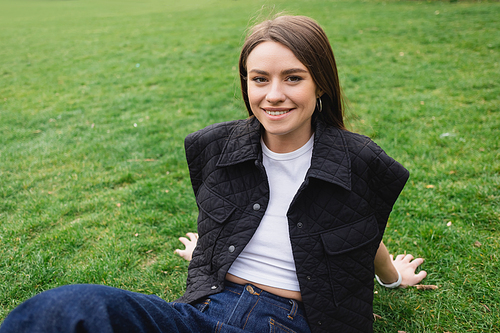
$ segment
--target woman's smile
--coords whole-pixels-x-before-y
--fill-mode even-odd
[[[277,116],[285,114],[293,110],[289,108],[263,108],[264,111],[268,114],[272,116]]]

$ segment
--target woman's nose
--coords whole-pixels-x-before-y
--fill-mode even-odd
[[[270,103],[274,104],[282,102],[286,99],[285,95],[281,86],[279,83],[273,83],[269,86],[269,90],[266,96],[266,100]]]

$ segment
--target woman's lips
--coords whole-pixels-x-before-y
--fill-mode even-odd
[[[273,116],[277,116],[285,114],[291,111],[293,109],[287,108],[263,108],[264,111],[269,115]]]

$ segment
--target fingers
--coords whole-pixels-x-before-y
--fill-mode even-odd
[[[421,265],[424,261],[424,259],[422,258],[417,258],[415,259],[413,255],[409,254],[405,255],[403,254],[399,254],[394,261],[402,262],[414,265],[414,267],[417,267]],[[391,259],[393,259],[393,257],[391,254]]]
[[[191,241],[196,241],[198,239],[198,235],[199,234],[190,232],[185,235],[188,236]]]
[[[406,278],[404,278],[404,287],[417,285],[418,284],[427,276],[427,272],[425,271],[421,271],[417,274],[413,274],[410,276]]]
[[[414,257],[410,254],[409,254],[405,256],[403,260],[407,260],[405,261],[410,262]]]
[[[414,266],[416,268],[421,265],[424,261],[424,259],[422,258],[417,258],[413,260],[410,264]]]
[[[427,275],[427,272],[425,271],[421,271],[415,276],[419,279],[418,282],[415,283],[418,283],[424,279]]]
[[[397,255],[395,261],[402,261],[405,257],[405,255],[403,254],[399,254],[401,255]]]
[[[191,259],[191,254],[184,250],[177,249],[173,252],[178,255],[184,259],[188,261],[192,260]]]
[[[192,240],[188,240],[187,238],[183,237],[179,237],[179,241],[186,246],[188,246],[191,241],[192,243]]]
[[[177,249],[174,252],[174,253],[189,261],[192,259],[192,255],[197,243],[198,238],[198,234],[190,232],[185,235],[190,238],[189,239],[185,237],[179,237],[179,241],[185,246],[185,250]]]
[[[403,261],[410,262],[414,257],[410,254],[400,254],[399,256],[398,254],[395,260],[398,261]]]
[[[186,237],[179,237],[179,241],[187,247],[193,244],[196,244],[198,239],[198,234],[196,233],[188,233],[185,235],[189,237],[189,241]]]
[[[421,282],[428,274],[424,271],[420,271],[419,273],[415,273],[418,267],[424,262],[424,258],[414,258],[413,255],[404,255],[402,254],[397,256],[393,263],[402,276],[402,282],[400,287],[404,288],[408,286],[412,286],[417,284]]]

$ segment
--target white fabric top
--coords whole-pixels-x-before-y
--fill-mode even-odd
[[[293,199],[304,179],[311,162],[314,138],[314,134],[304,146],[290,153],[276,153],[269,150],[262,140],[263,162],[267,175],[270,188],[270,198],[268,207],[260,224],[251,240],[233,263],[228,272],[233,275],[252,282],[278,288],[295,291],[300,291],[298,280],[296,274],[292,250],[289,236],[288,221],[286,214]]]

